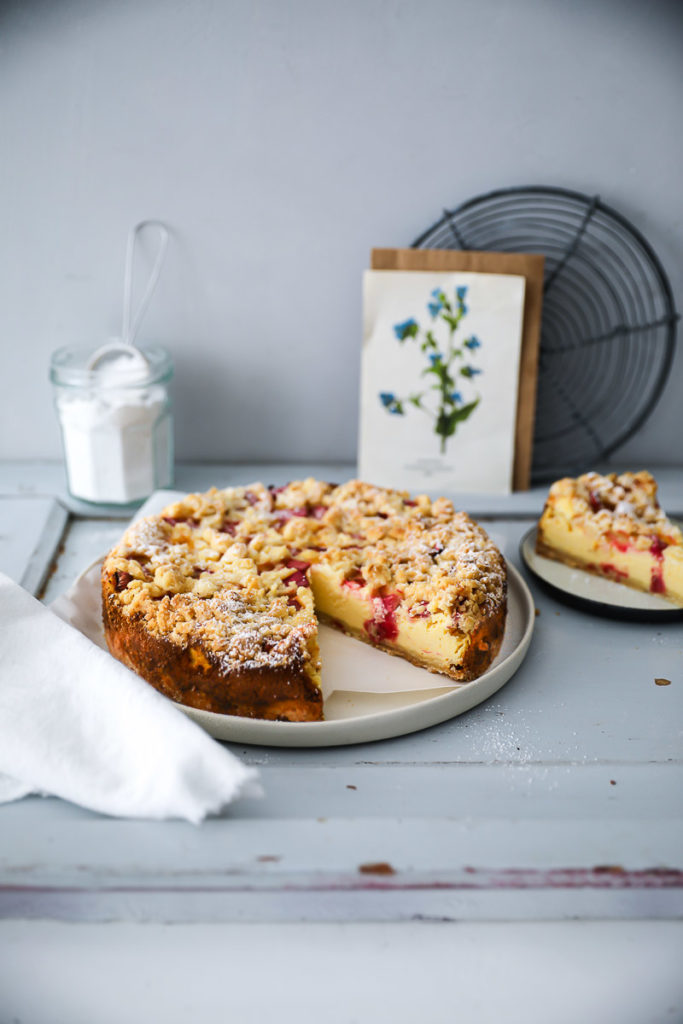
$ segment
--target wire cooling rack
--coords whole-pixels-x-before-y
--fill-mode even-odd
[[[532,477],[538,483],[572,471],[591,469],[637,431],[654,408],[666,382],[674,352],[677,318],[669,281],[652,247],[629,221],[596,197],[553,187],[533,186],[505,189],[478,196],[449,211],[414,242],[412,247],[540,253],[545,255],[544,297],[539,362]]]

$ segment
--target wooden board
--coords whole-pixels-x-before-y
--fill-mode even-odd
[[[530,482],[536,397],[536,390],[543,287],[544,256],[540,254],[504,253],[472,251],[414,249],[375,249],[371,252],[371,270],[402,270],[436,272],[468,272],[517,275],[525,277],[526,283],[522,344],[520,360],[515,437],[515,453],[513,471],[513,491],[528,490]]]

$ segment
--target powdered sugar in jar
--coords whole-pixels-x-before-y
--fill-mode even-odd
[[[173,374],[172,360],[162,347],[137,348],[113,342],[97,353],[71,348],[60,348],[52,357],[50,372],[61,429],[69,490],[74,497],[96,503],[127,505],[145,499],[157,488],[166,487],[172,482],[173,448],[171,401],[168,386]]]

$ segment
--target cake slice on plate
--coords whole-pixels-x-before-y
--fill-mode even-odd
[[[659,595],[683,607],[683,536],[679,527],[670,521],[660,507],[657,498],[657,484],[649,472],[642,471],[637,473],[610,474],[606,476],[591,472],[578,477],[561,479],[552,485],[538,526],[536,548],[539,554],[649,593]]]
[[[502,557],[483,531],[464,515],[455,517],[448,525],[408,534],[404,539],[392,538],[352,550],[330,549],[310,568],[315,607],[319,617],[362,641],[459,682],[472,681],[488,668],[500,649],[504,633],[506,606],[506,574]]]
[[[311,480],[291,483],[275,495],[275,516],[282,505],[296,510],[296,515],[282,524],[283,537],[296,546],[296,558],[307,564],[316,613],[325,621],[362,641],[459,682],[473,681],[487,669],[500,650],[505,627],[507,579],[505,560],[482,528],[444,498],[432,499],[355,480],[340,486],[324,485]]]

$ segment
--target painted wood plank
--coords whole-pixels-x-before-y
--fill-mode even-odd
[[[367,886],[361,889],[320,883],[299,889],[288,885],[273,891],[217,888],[205,890],[175,885],[167,889],[139,887],[55,889],[51,888],[2,890],[0,905],[0,920],[54,920],[77,924],[103,922],[166,923],[219,923],[240,922],[244,924],[414,922],[506,921],[511,922],[625,920],[683,921],[683,895],[680,889],[625,888],[615,889],[533,887],[526,889],[481,888],[476,891],[441,880],[432,885],[402,887],[389,892]]]
[[[71,586],[79,574],[97,559],[102,557],[122,536],[126,523],[116,519],[81,519],[74,516],[70,522],[65,546],[49,579],[44,591],[43,599],[47,605]]]
[[[24,498],[18,497],[0,498],[0,569],[31,593],[37,594],[45,580],[68,522],[68,511],[54,498],[40,497]]]
[[[206,1024],[224,1024],[227,1018],[245,1024],[259,1024],[276,1016],[280,1024],[341,1024],[373,1022],[451,1024],[454,1020],[477,1024],[576,1024],[577,1020],[602,1024],[658,1024],[683,1018],[680,964],[683,957],[683,925],[674,922],[446,923],[271,925],[137,925],[129,924],[79,925],[10,921],[0,923],[0,982],[4,1020],[40,1024],[106,1024],[162,1020],[166,1024],[186,1024],[188,1017]]]
[[[497,872],[556,872],[547,885],[571,885],[565,872],[597,872],[585,885],[592,888],[625,888],[645,873],[653,873],[646,886],[657,889],[655,874],[661,873],[662,886],[680,885],[682,862],[681,817],[655,822],[635,816],[602,820],[577,816],[549,821],[523,817],[517,804],[508,816],[492,817],[485,812],[470,818],[409,815],[399,818],[381,815],[358,818],[307,818],[213,819],[198,829],[181,822],[145,822],[105,818],[50,799],[37,807],[40,798],[34,797],[3,809],[4,836],[0,875],[1,883],[40,886],[139,885],[167,887],[171,880],[192,887],[281,887],[286,876],[308,887],[311,879],[348,879],[348,888],[362,881],[362,865],[386,864],[404,879],[393,878],[390,871],[369,872],[374,888],[396,889],[409,876],[416,879],[450,877],[457,884],[462,873],[479,872],[485,888]],[[519,875],[519,888],[530,887],[524,875]],[[509,875],[510,887],[516,886],[514,875]]]
[[[107,819],[54,800],[29,799],[1,809],[5,838],[0,856],[0,917],[53,917],[66,920],[286,920],[550,919],[578,917],[683,918],[683,816],[680,765],[632,766],[622,774],[620,798],[603,767],[583,767],[568,774],[566,767],[531,766],[515,772],[505,765],[455,767],[358,769],[351,784],[348,769],[314,770],[312,787],[303,769],[287,770],[263,774],[267,800],[240,803],[227,815],[196,828],[180,822],[155,823]],[[370,775],[376,773],[362,812],[358,805]],[[298,804],[286,799],[292,790],[299,794]]]
[[[263,774],[267,798],[240,802],[223,818],[212,819],[197,829],[179,822],[151,822],[111,819],[53,799],[30,798],[2,807],[3,841],[0,850],[0,880],[7,882],[21,872],[30,881],[42,876],[69,885],[82,863],[99,876],[199,874],[208,878],[234,872],[267,878],[276,870],[355,872],[361,863],[378,861],[421,872],[477,866],[489,869],[581,869],[614,863],[634,870],[683,868],[681,766],[633,766],[622,778],[623,798],[615,803],[606,796],[608,770],[587,768],[569,774],[566,768],[537,766],[516,772],[506,765],[455,767],[449,772],[436,768],[380,769],[363,807],[362,792],[347,790],[348,769],[332,770],[317,775],[309,804],[304,771],[283,771],[284,780],[278,789],[272,771]],[[298,785],[302,791],[297,800],[285,800],[285,791]],[[469,794],[458,801],[450,793],[459,786]],[[354,773],[359,788],[368,771]],[[499,846],[500,832],[508,829],[509,839]],[[510,776],[518,775],[516,787],[507,782]],[[397,792],[406,783],[407,793]]]

